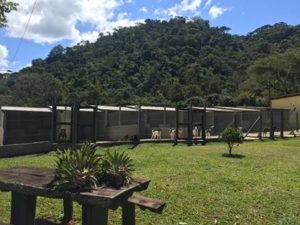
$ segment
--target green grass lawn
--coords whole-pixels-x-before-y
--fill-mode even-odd
[[[206,147],[201,145],[189,147],[185,145],[179,145],[174,147],[170,144],[143,144],[132,150],[127,146],[114,147],[113,149],[128,152],[135,162],[136,170],[135,175],[152,179],[148,190],[142,193],[147,196],[165,200],[168,204],[162,216],[145,211],[137,210],[137,225],[166,225],[185,224],[189,225],[208,224],[276,224],[280,225],[289,224],[300,224],[300,139],[290,139],[292,140],[258,142],[247,142],[234,149],[234,153],[242,154],[245,158],[226,158],[221,155],[227,151],[225,143],[209,143]],[[5,159],[0,159],[0,168],[20,166],[54,167],[53,153],[48,154],[28,156]],[[42,198],[38,198],[38,217],[50,217],[59,219],[62,213],[61,201]],[[9,218],[10,206],[10,195],[6,193],[0,193],[0,220],[8,222]],[[110,212],[110,225],[120,224],[120,210]],[[80,223],[80,208],[76,204],[75,211],[75,217]]]

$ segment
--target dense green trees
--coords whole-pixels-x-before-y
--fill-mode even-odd
[[[275,54],[268,57],[259,59],[252,64],[248,69],[248,73],[250,78],[245,83],[245,89],[246,89],[255,96],[264,96],[285,95],[291,93],[297,93],[300,89],[300,47],[295,49],[291,49],[282,54]]]
[[[5,27],[7,22],[6,15],[6,14],[11,12],[12,11],[17,9],[17,6],[18,4],[11,1],[3,0],[1,0],[0,3],[0,27]]]
[[[5,99],[6,103],[28,105],[46,105],[53,101],[68,103],[75,101],[85,104],[178,104],[195,97],[205,98],[209,105],[223,104],[227,105],[248,104],[264,105],[268,103],[268,97],[298,91],[299,87],[300,26],[290,26],[284,23],[279,23],[272,26],[264,26],[245,36],[232,35],[228,33],[229,27],[210,27],[209,22],[198,18],[190,20],[181,17],[177,17],[168,21],[148,20],[134,27],[117,29],[114,33],[107,35],[99,34],[98,40],[94,43],[84,42],[72,47],[64,48],[60,46],[53,48],[45,60],[39,59],[33,60],[32,67],[26,68],[6,79],[0,79],[0,100]],[[39,87],[41,82],[48,83],[55,88]],[[37,96],[38,92],[43,90],[43,95]]]

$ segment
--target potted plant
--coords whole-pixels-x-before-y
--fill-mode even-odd
[[[103,168],[105,172],[105,181],[107,185],[117,188],[121,187],[121,186],[130,184],[132,180],[131,176],[133,171],[133,166],[132,159],[127,155],[123,152],[119,152],[115,151],[111,153],[110,151],[107,151],[103,158]]]
[[[55,189],[65,191],[65,190],[72,191],[90,191],[102,185],[107,185],[116,188],[120,188],[121,186],[130,184],[132,180],[131,176],[133,169],[133,163],[129,156],[123,152],[114,151],[114,152],[107,151],[104,155],[96,154],[96,149],[94,145],[86,143],[76,150],[71,149],[67,149],[63,151],[58,151],[56,154],[56,167],[55,178],[50,186]]]
[[[53,184],[55,189],[62,190],[69,190],[88,191],[94,188],[96,188],[99,183],[99,179],[105,174],[102,167],[102,156],[96,153],[96,147],[88,143],[86,143],[80,148],[75,150],[69,149],[62,151],[58,151],[56,154],[56,169],[55,178]]]

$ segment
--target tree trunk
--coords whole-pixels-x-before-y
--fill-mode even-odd
[[[229,145],[229,153],[230,157],[232,153],[232,147],[233,146]]]

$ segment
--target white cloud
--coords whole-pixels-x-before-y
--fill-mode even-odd
[[[8,55],[8,51],[6,47],[7,46],[1,45],[0,46],[0,73],[3,73],[7,71],[8,65],[8,58],[7,60]]]
[[[146,7],[142,7],[141,9],[140,7],[140,11],[146,13],[148,12],[148,9]]]
[[[183,15],[184,13],[189,12],[195,13],[200,9],[202,2],[202,0],[181,0],[181,2],[169,8],[165,9],[161,8],[157,8],[154,12],[154,14],[158,15],[162,15],[175,16]]]
[[[209,7],[210,5],[211,7],[211,5],[213,1],[214,0],[207,0],[204,6],[205,9]]]
[[[213,18],[211,19],[215,19],[224,14],[227,11],[231,9],[225,8],[224,8],[220,6],[213,5],[210,9],[209,11],[209,15]]]
[[[172,16],[177,16],[185,12],[195,12],[200,8],[202,1],[203,0],[183,0],[178,4],[168,9],[169,15]]]
[[[99,32],[112,32],[114,28],[121,26],[131,26],[140,21],[129,20],[127,14],[115,12],[124,4],[124,0],[42,0],[38,0],[24,39],[32,40],[38,43],[51,43],[60,41],[66,39],[74,42],[78,42],[82,40],[96,41]],[[18,11],[10,13],[8,16],[8,26],[7,31],[9,36],[14,37],[22,37],[34,2],[34,0],[16,0],[19,4]],[[78,23],[82,23],[88,25],[94,29],[82,32],[77,28]]]
[[[168,14],[168,10],[166,9],[160,8],[158,8],[154,10],[154,14],[157,15],[167,15]]]

